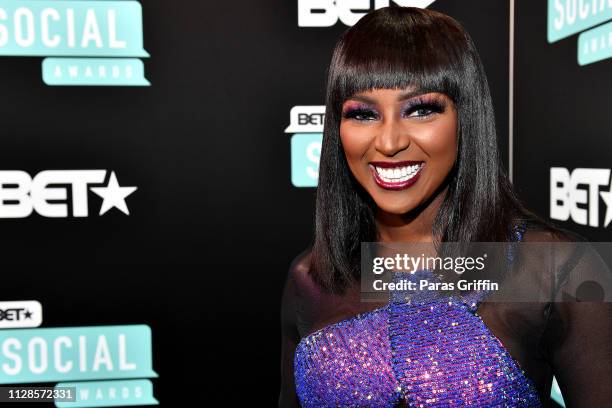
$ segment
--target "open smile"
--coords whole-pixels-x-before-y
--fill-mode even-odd
[[[373,176],[376,183],[381,187],[385,189],[395,190],[399,190],[407,188],[413,185],[418,179],[425,162],[421,161],[403,161],[401,162],[371,162],[369,165],[369,169]]]

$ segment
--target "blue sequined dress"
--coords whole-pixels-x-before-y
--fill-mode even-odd
[[[391,301],[385,306],[327,326],[302,338],[295,350],[294,367],[296,392],[302,407],[325,407],[352,406],[391,407],[395,406],[430,407],[478,406],[495,407],[541,407],[538,393],[532,382],[496,336],[491,332],[477,312],[478,302],[447,298],[443,301],[436,300],[413,302]],[[524,230],[518,227],[515,231],[517,241],[521,241]]]

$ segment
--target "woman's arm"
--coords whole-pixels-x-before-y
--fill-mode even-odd
[[[580,407],[603,407],[612,405],[612,303],[588,302],[564,302],[553,304],[550,317],[548,338],[552,339],[549,350],[549,359],[558,382],[567,408]]]
[[[279,407],[283,408],[290,407],[299,407],[299,402],[295,391],[294,372],[294,357],[295,349],[300,339],[296,324],[297,314],[297,304],[299,300],[299,293],[298,289],[299,277],[307,273],[308,252],[306,251],[296,257],[290,266],[289,271],[283,292],[281,306],[281,386],[279,400]]]
[[[546,331],[548,358],[558,382],[567,408],[612,406],[612,301],[612,277],[610,271],[599,255],[588,244],[582,243],[583,247],[577,263],[572,258],[568,263],[571,267],[559,276],[556,299],[551,305]]]

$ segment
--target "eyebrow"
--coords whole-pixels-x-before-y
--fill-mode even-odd
[[[398,96],[397,101],[404,101],[411,98],[428,93],[420,89],[413,90],[404,92]],[[346,100],[353,100],[362,102],[370,104],[376,104],[376,100],[372,98],[362,95],[353,95]]]

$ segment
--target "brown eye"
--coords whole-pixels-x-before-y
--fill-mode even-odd
[[[417,101],[407,107],[404,112],[404,117],[410,117],[423,119],[431,116],[437,113],[444,113],[445,107],[443,103],[436,101]]]
[[[378,120],[378,115],[374,110],[368,109],[358,108],[360,109],[350,109],[343,113],[343,119],[352,119],[358,121],[363,121],[361,122],[369,121]]]
[[[413,113],[417,113],[417,115],[415,116],[421,117],[425,117],[431,115],[433,112],[433,110],[425,108],[420,108],[413,111]],[[413,116],[413,114],[409,115],[407,116]]]

